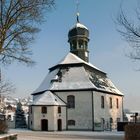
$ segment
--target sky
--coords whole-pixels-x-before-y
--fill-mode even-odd
[[[134,11],[137,7],[137,0],[79,0],[80,22],[88,27],[90,34],[90,41],[88,46],[90,53],[90,62],[94,65],[102,70],[108,74],[108,76],[119,90],[124,94],[124,108],[126,108],[135,111],[139,111],[140,103],[139,101],[140,97],[139,93],[140,89],[139,82],[140,84],[140,71],[137,70],[140,69],[140,62],[136,62],[127,57],[127,55],[130,51],[128,43],[123,39],[117,31],[117,27],[115,23],[116,18],[119,12],[120,4],[122,4],[122,8],[124,9],[126,14],[133,20]],[[28,97],[41,83],[47,74],[48,72],[48,68],[53,66],[63,58],[70,51],[68,40],[68,32],[71,27],[76,23],[76,0],[56,0],[55,8],[51,11],[45,14],[47,20],[43,24],[39,26],[41,30],[36,36],[36,40],[29,46],[32,47],[33,55],[32,57],[36,64],[34,67],[26,67],[25,65],[14,63],[12,65],[2,68],[2,71],[7,79],[14,83],[16,88],[16,92],[11,94],[11,96],[16,97]]]

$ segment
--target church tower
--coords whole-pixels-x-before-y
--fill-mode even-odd
[[[68,41],[70,44],[70,52],[76,55],[82,59],[87,62],[89,61],[89,53],[88,48],[89,36],[89,32],[88,28],[84,25],[80,23],[79,18],[79,13],[77,13],[77,21],[73,28],[69,30],[68,37]]]

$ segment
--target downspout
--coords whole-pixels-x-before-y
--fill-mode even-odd
[[[124,121],[124,105],[123,107],[124,100],[123,102],[124,96],[122,96],[122,121]]]
[[[93,90],[91,93],[92,105],[92,131],[94,131],[94,101]]]
[[[68,130],[68,109],[66,104],[66,130]]]

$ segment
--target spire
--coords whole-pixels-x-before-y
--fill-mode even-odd
[[[79,9],[79,1],[77,0],[76,5],[76,13],[77,19],[77,23],[79,23],[79,14],[80,16]]]

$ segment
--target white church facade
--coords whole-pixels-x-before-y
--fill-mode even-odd
[[[108,77],[107,74],[90,63],[89,62],[89,53],[88,48],[89,36],[89,32],[88,28],[79,22],[79,18],[77,15],[77,22],[72,29],[69,30],[68,37],[68,41],[70,44],[70,52],[57,64],[49,69],[49,73],[39,87],[34,91],[33,96],[33,102],[30,106],[29,113],[29,127],[31,130],[48,131],[74,130],[90,130],[94,131],[99,130],[109,130],[116,129],[118,121],[123,121],[123,95],[114,85]]]

